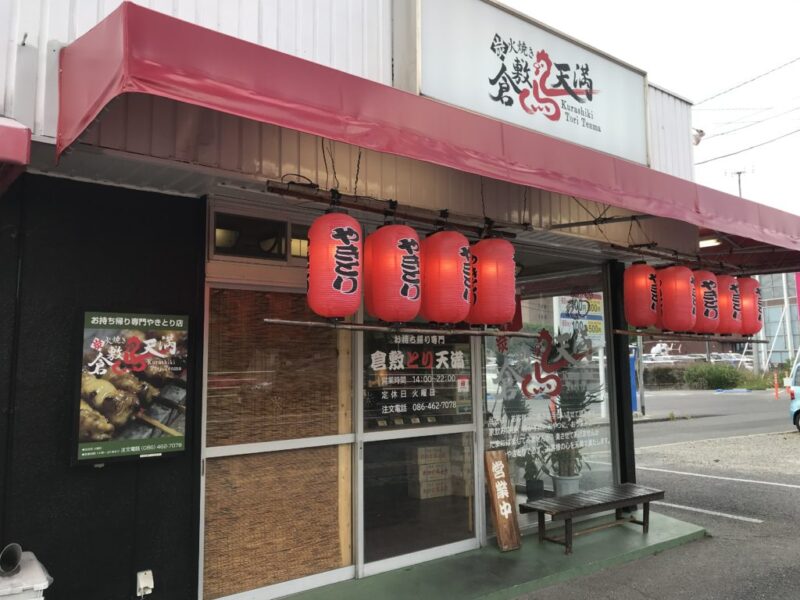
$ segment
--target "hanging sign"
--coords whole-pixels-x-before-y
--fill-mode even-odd
[[[86,312],[84,316],[79,396],[76,400],[77,416],[77,449],[72,459],[78,462],[99,462],[126,457],[158,455],[185,450],[188,353],[188,317],[164,314]]]
[[[484,452],[486,482],[490,497],[491,513],[499,547],[501,551],[519,550],[521,543],[520,531],[517,516],[514,486],[510,474],[506,450],[491,450]]]
[[[421,93],[463,108],[643,164],[647,164],[645,93],[647,87],[644,73],[624,65],[498,7],[481,0],[429,0],[421,2]]]

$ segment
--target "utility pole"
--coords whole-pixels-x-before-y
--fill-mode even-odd
[[[752,344],[753,368],[754,374],[757,375],[761,372],[759,354],[759,348],[758,344]],[[737,177],[738,191],[738,196],[742,199],[742,175],[749,171],[744,170],[738,170],[731,173]]]

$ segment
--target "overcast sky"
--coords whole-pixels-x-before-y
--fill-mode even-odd
[[[695,164],[769,141],[800,129],[800,60],[731,92],[704,102],[709,97],[800,57],[800,0],[761,0],[757,2],[710,0],[671,0],[667,2],[650,2],[639,0],[576,0],[545,2],[534,0],[504,0],[506,4],[550,26],[646,71],[651,82],[693,102],[693,127],[705,130],[706,136],[695,149]],[[695,166],[695,179],[699,183],[734,194],[738,193],[736,171],[742,171],[742,196],[800,215],[800,136],[799,132],[741,154]]]

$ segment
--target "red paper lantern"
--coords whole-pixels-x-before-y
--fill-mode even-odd
[[[624,277],[624,309],[626,322],[636,328],[646,328],[656,324],[658,313],[657,314],[658,300],[656,282],[656,270],[645,263],[635,263],[625,270]]]
[[[758,281],[749,277],[744,278],[739,278],[739,284],[741,300],[742,324],[741,333],[745,335],[754,335],[761,331],[763,324],[763,310],[760,285]]]
[[[695,326],[693,330],[695,333],[706,334],[717,333],[720,323],[720,317],[718,290],[718,281],[716,275],[710,271],[700,270],[694,271],[697,309],[697,316]]]
[[[425,292],[422,297],[420,315],[426,320],[439,323],[458,323],[465,320],[469,312],[471,293],[471,272],[469,243],[466,237],[456,231],[440,231],[425,238],[421,244],[421,265],[422,285]]]
[[[355,314],[359,308],[361,297],[362,233],[359,222],[345,213],[330,212],[316,219],[308,232],[309,245],[308,254],[308,280],[307,301],[312,311],[321,316],[328,318],[343,318]]]
[[[720,319],[720,325],[718,329],[718,333],[723,334],[740,334],[742,331],[742,323],[741,300],[739,285],[736,277],[724,275],[718,275]]]
[[[466,321],[471,324],[499,325],[511,322],[515,312],[516,270],[513,245],[506,240],[497,238],[482,239],[471,247],[472,275],[472,303]]]
[[[367,284],[365,291],[365,303],[367,312],[378,319],[388,322],[404,322],[413,320],[417,315],[421,306],[420,244],[418,235],[412,228],[405,225],[386,225],[378,229],[367,237],[365,244],[365,276]]]
[[[692,330],[695,324],[696,316],[695,281],[692,271],[686,267],[674,266],[660,270],[657,278],[659,302],[659,311],[663,329],[668,331],[687,332]]]

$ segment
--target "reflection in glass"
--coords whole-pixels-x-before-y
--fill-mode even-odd
[[[215,213],[215,254],[275,260],[286,260],[286,244],[287,222],[277,221],[225,213]]]
[[[370,562],[438,546],[474,537],[473,509],[474,483],[474,467],[472,434],[455,434],[368,443],[364,448],[364,515],[365,561]]]
[[[602,293],[584,289],[575,289],[556,295],[531,293],[522,303],[524,331],[539,333],[538,338],[498,338],[486,341],[485,360],[486,388],[485,407],[488,447],[507,449],[513,479],[520,501],[593,489],[613,483],[610,425],[608,413],[607,368],[605,356],[605,329]],[[522,526],[529,524],[529,515],[520,515]]]

